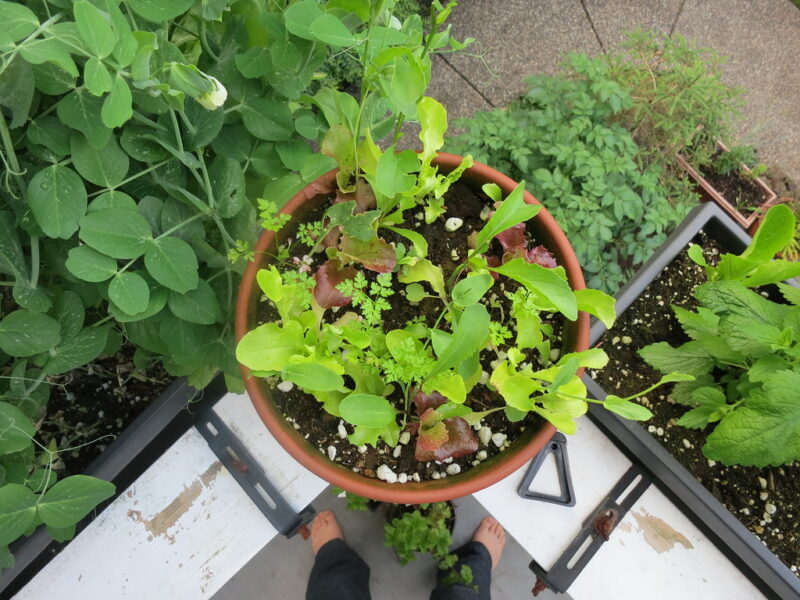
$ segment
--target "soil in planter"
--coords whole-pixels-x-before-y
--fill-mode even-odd
[[[800,567],[800,465],[759,469],[754,467],[726,466],[706,458],[701,451],[705,438],[713,429],[698,430],[681,427],[675,423],[689,408],[674,403],[669,396],[672,386],[663,386],[641,400],[655,415],[643,426],[730,511],[796,573]],[[600,341],[610,358],[608,366],[601,372],[590,373],[606,391],[622,396],[630,395],[658,381],[660,374],[648,365],[638,354],[638,350],[652,343],[665,341],[674,346],[689,341],[669,305],[675,305],[691,310],[698,304],[691,293],[695,286],[706,281],[703,269],[692,262],[684,250],[623,314]],[[701,233],[694,241],[704,247],[707,260],[718,256],[721,250],[718,243]]]
[[[37,438],[45,447],[54,438],[57,442],[59,450],[66,448],[76,448],[59,454],[56,468],[60,477],[82,473],[95,458],[150,404],[162,393],[173,379],[156,361],[144,370],[138,369],[133,364],[134,346],[124,343],[115,355],[104,355],[89,363],[66,373],[47,378],[52,388]],[[11,295],[10,288],[0,288],[0,316],[18,308]],[[7,375],[1,366],[0,374]]]
[[[82,473],[133,420],[162,393],[173,379],[161,366],[159,362],[155,362],[144,371],[137,369],[133,363],[134,346],[125,343],[115,355],[101,357],[82,367],[49,379],[54,384],[39,436],[45,444],[55,437],[59,448],[82,446],[58,455],[64,467],[63,475]]]
[[[353,431],[350,425],[324,411],[314,397],[295,388],[285,394],[273,386],[271,396],[288,421],[323,455],[333,455],[333,461],[373,479],[379,466],[386,464],[399,476],[404,473],[409,481],[444,478],[457,472],[463,472],[506,449],[529,427],[542,427],[543,419],[531,413],[518,423],[509,422],[503,411],[492,413],[482,421],[495,434],[505,435],[505,442],[481,444],[477,453],[439,463],[435,461],[419,462],[414,458],[415,438],[394,448],[380,441],[377,446],[353,446],[345,437]],[[485,223],[479,216],[489,199],[475,194],[465,185],[456,183],[446,195],[447,212],[432,224],[426,224],[422,218],[422,209],[406,211],[407,221],[401,227],[415,230],[425,238],[429,245],[428,258],[443,269],[445,280],[468,253],[467,237],[474,231],[480,230]],[[439,300],[428,298],[413,306],[404,299],[404,286],[393,277],[395,293],[388,298],[392,308],[384,313],[384,330],[402,328],[410,319],[421,318],[432,327],[443,306]],[[482,411],[506,404],[502,398],[481,385],[476,385],[465,403],[476,411]],[[494,320],[500,318],[500,312],[509,315],[510,303],[502,294],[503,290],[512,291],[518,286],[515,282],[507,280],[492,289],[488,296],[496,301],[493,307],[486,306]],[[261,302],[256,316],[259,325],[279,318],[270,302]],[[559,319],[544,313],[543,319],[554,327],[553,339],[558,341],[564,323]],[[463,226],[454,232],[444,230],[445,219],[456,216],[463,219]],[[389,242],[409,244],[406,239],[383,230],[382,236]],[[491,362],[495,357],[491,352],[484,352],[482,368],[488,373],[492,372]],[[312,257],[312,273],[326,260],[322,252]],[[319,220],[328,204],[311,212],[306,221]],[[403,399],[396,391],[389,399],[402,411]],[[488,254],[502,255],[499,244],[495,241]],[[333,311],[326,311],[328,320],[339,318]],[[369,271],[363,271],[369,280],[376,276]]]
[[[755,179],[743,174],[737,170],[724,174],[709,170],[708,174],[704,173],[704,177],[731,205],[744,214],[748,214],[756,210],[767,201],[768,196],[763,188],[756,183]]]

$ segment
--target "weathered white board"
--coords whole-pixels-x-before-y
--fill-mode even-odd
[[[221,464],[196,429],[191,429],[180,439],[75,539],[66,550],[53,559],[15,598],[22,600],[39,600],[53,595],[88,600],[132,599],[141,600],[198,600],[210,597],[276,535],[276,531]],[[214,407],[218,414],[237,434],[292,506],[299,511],[310,503],[327,485],[290,457],[267,431],[246,396],[228,394]]]
[[[749,580],[652,484],[635,504],[611,535],[610,540],[595,555],[567,592],[577,600],[672,600],[676,598],[715,600],[756,600],[764,597]],[[585,417],[579,421],[578,433],[568,437],[568,453],[577,504],[571,508],[543,502],[522,499],[515,491],[524,477],[527,466],[475,496],[523,547],[546,569],[550,568],[577,534],[583,523],[632,463]],[[545,470],[534,482],[532,489],[552,488],[554,475]]]

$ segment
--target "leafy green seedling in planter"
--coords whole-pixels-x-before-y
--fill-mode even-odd
[[[725,463],[759,467],[787,464],[800,459],[800,403],[796,400],[800,382],[800,291],[782,280],[800,275],[800,263],[770,259],[791,240],[795,227],[794,216],[788,207],[780,204],[770,209],[750,246],[740,255],[724,254],[716,267],[706,264],[699,246],[691,246],[688,256],[707,269],[708,281],[695,289],[694,294],[700,304],[695,311],[672,307],[690,341],[676,348],[663,341],[646,347],[639,352],[647,362],[663,372],[679,372],[695,377],[694,381],[678,383],[671,394],[675,401],[690,408],[677,423],[688,428],[703,429],[713,424],[713,431],[708,434],[703,450],[705,457]],[[776,283],[785,303],[774,302],[752,288]]]
[[[509,421],[520,421],[533,412],[569,433],[576,431],[575,419],[587,411],[586,390],[578,375],[580,368],[601,368],[609,359],[600,348],[559,356],[558,322],[577,320],[580,310],[596,316],[610,326],[614,319],[614,299],[597,290],[571,290],[565,270],[546,248],[533,244],[525,226],[541,209],[524,201],[524,182],[505,198],[496,184],[482,186],[487,200],[485,223],[470,235],[459,230],[462,219],[444,220],[446,192],[473,162],[469,156],[449,174],[440,173],[432,162],[443,142],[447,124],[445,107],[423,93],[430,78],[430,51],[461,47],[441,27],[452,6],[433,3],[430,32],[424,34],[419,19],[410,18],[397,27],[378,2],[371,5],[365,33],[352,34],[352,51],[358,53],[364,66],[360,102],[342,92],[323,88],[312,98],[330,125],[321,148],[338,163],[338,190],[319,221],[300,225],[295,240],[279,249],[273,265],[258,272],[257,282],[279,317],[248,332],[239,343],[236,357],[257,376],[281,379],[314,396],[327,412],[349,424],[347,439],[354,445],[397,445],[402,433],[416,435],[415,457],[419,461],[442,461],[471,454],[479,448],[474,429],[491,413],[503,411]],[[416,229],[421,222],[438,224],[470,248],[447,268],[430,260],[429,243]],[[395,143],[406,118],[419,122],[422,152],[397,151]],[[604,406],[629,418],[649,418],[650,412],[627,399],[611,397]],[[392,305],[399,302],[428,307],[420,317],[394,322]],[[382,151],[374,141],[382,132],[393,133],[388,147]],[[472,400],[487,395],[503,398],[490,408]]]

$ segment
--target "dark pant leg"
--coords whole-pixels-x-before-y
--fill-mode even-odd
[[[456,571],[460,571],[462,564],[471,567],[473,575],[472,587],[458,584],[445,585],[444,580],[448,573],[440,570],[437,575],[437,586],[431,594],[430,600],[491,600],[490,588],[492,561],[488,550],[482,542],[471,541],[454,552],[459,558],[455,567]]]
[[[316,554],[315,561],[309,579],[306,595],[306,600],[370,600],[369,581],[370,567],[341,539],[334,539],[323,545]]]

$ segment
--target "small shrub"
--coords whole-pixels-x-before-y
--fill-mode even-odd
[[[528,188],[551,212],[567,235],[577,254],[590,286],[615,292],[664,240],[672,227],[683,218],[689,203],[685,195],[670,203],[665,188],[660,184],[661,168],[657,165],[639,167],[639,149],[628,131],[615,121],[634,105],[631,95],[609,76],[609,68],[603,59],[576,54],[567,56],[565,76],[534,76],[528,80],[529,90],[525,96],[506,109],[479,113],[458,123],[465,133],[449,142],[448,150],[462,154],[472,153],[477,161],[490,164],[518,180],[526,179]]]

